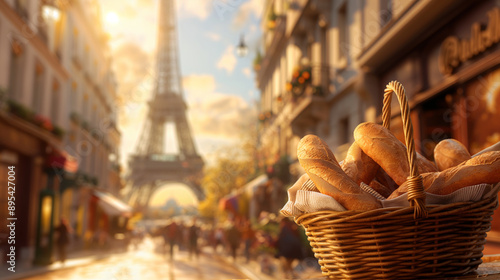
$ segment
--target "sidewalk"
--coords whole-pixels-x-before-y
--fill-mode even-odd
[[[261,271],[261,267],[257,260],[252,260],[246,264],[246,259],[240,255],[235,262],[234,260],[222,251],[221,251],[216,254],[215,255],[211,249],[206,248],[205,254],[211,254],[216,257],[237,268],[251,280],[269,280],[284,279],[283,276],[279,260],[272,257],[270,258],[271,264],[274,268],[274,272],[272,275],[266,274]],[[492,242],[486,242],[483,252],[484,256],[483,259],[483,263],[480,267],[487,271],[491,267],[498,267],[500,260],[500,243]],[[312,260],[308,263],[306,259],[299,265],[295,264],[295,271],[299,277],[293,279],[320,279],[323,277],[320,269],[315,268],[313,263],[317,261]]]
[[[269,272],[268,273],[264,273],[259,262],[261,259],[252,259],[248,262],[246,262],[246,258],[239,254],[236,261],[224,251],[220,251],[215,254],[211,248],[206,247],[202,249],[204,254],[211,255],[226,263],[235,267],[244,274],[251,280],[269,280],[284,279],[280,261],[272,256],[267,257]],[[293,279],[315,279],[323,277],[321,271],[317,263],[316,259],[311,260],[306,259],[301,262],[295,261],[294,264],[294,271],[297,277]]]
[[[38,266],[34,265],[30,262],[26,261],[16,263],[15,272],[9,271],[7,265],[0,266],[1,269],[0,274],[0,279],[5,280],[21,279],[27,277],[33,276],[47,272],[57,270],[66,269],[89,264],[93,263],[93,262],[107,258],[112,255],[120,252],[111,250],[107,251],[91,250],[83,250],[71,253],[68,253],[68,258],[63,266],[59,261],[55,261],[53,264],[46,266]]]

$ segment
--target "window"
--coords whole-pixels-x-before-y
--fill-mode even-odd
[[[88,94],[84,94],[83,98],[82,115],[81,115],[83,123],[84,122],[88,122],[88,113],[89,101]],[[88,123],[87,124],[88,126]]]
[[[77,111],[78,97],[78,91],[77,93],[78,86],[76,82],[72,80],[70,94],[68,101],[68,106],[70,113],[76,112]]]
[[[45,72],[43,66],[38,62],[36,62],[35,65],[34,77],[33,92],[32,103],[32,107],[37,114],[41,114],[43,109],[43,97],[44,93],[45,77]]]
[[[381,0],[380,3],[380,19],[381,27],[385,26],[392,18],[393,9],[393,5],[392,0]]]
[[[339,124],[339,142],[340,144],[344,144],[349,142],[349,134],[350,136],[349,129],[349,118],[347,117],[340,119]]]
[[[60,87],[58,82],[54,81],[53,87],[52,90],[51,109],[51,119],[53,124],[59,123],[60,107]]]
[[[11,59],[9,69],[10,76],[9,77],[9,83],[8,94],[10,99],[21,100],[22,94],[22,86],[23,68],[25,59],[24,48],[20,42],[14,39],[13,40],[10,47],[12,47],[11,52]]]
[[[348,34],[347,11],[347,2],[344,2],[338,10],[338,34],[339,32],[338,44],[339,62],[345,60],[347,57],[349,50],[348,38]]]

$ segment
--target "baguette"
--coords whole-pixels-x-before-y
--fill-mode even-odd
[[[417,160],[417,167],[420,174],[425,173],[431,172],[435,172],[439,171],[437,167],[434,163],[430,161],[422,155],[420,153],[416,152]]]
[[[388,129],[378,124],[366,122],[359,125],[357,127],[354,131],[354,137],[356,142],[363,151],[365,153],[371,158],[399,185],[404,183],[409,174],[409,168],[406,149],[405,145],[398,140]]]
[[[341,165],[342,170],[355,182],[359,185],[363,182],[366,184],[370,184],[370,183],[374,178],[379,168],[378,164],[373,161],[370,157],[363,152],[359,146],[354,142],[350,147],[344,160]]]
[[[458,141],[454,139],[446,139],[439,142],[434,149],[434,159],[439,170],[442,171],[452,167],[456,166],[465,161],[471,158],[471,156],[467,149],[463,144]]]
[[[380,183],[377,179],[373,179],[370,183],[369,186],[385,198],[389,197],[392,194],[393,190],[392,190],[388,187]]]
[[[348,210],[368,211],[369,210],[380,208],[381,204],[376,198],[362,190],[342,169],[331,151],[326,144],[319,137],[312,135],[307,135],[299,141],[298,146],[297,155],[299,162],[321,193],[331,196]]]
[[[423,185],[426,192],[439,195],[446,195],[464,187],[471,186],[484,183],[489,184],[494,184],[500,182],[500,151],[489,151],[491,152],[486,152],[459,165],[440,172],[426,173],[422,174],[423,180]],[[397,197],[407,192],[408,190],[406,182],[390,195],[389,199]]]
[[[381,168],[379,168],[374,180],[378,181],[380,183],[384,186],[386,187],[392,192],[398,188],[399,187],[389,175]]]
[[[500,151],[500,141],[480,151],[472,156],[473,157],[475,157],[486,152],[493,151]]]

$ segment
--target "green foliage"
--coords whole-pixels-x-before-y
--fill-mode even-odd
[[[256,176],[256,162],[255,158],[256,152],[256,135],[255,127],[251,127],[246,130],[246,135],[241,136],[240,144],[220,150],[217,154],[217,157],[212,165],[206,167],[204,171],[204,176],[200,184],[204,190],[206,195],[206,199],[200,203],[199,210],[200,215],[210,218],[224,214],[219,211],[219,200],[233,191],[242,187]]]
[[[60,139],[62,139],[64,136],[65,132],[62,128],[58,126],[54,126],[52,133],[57,137]]]
[[[23,105],[12,100],[8,100],[7,102],[9,110],[11,113],[27,121],[33,122],[34,117],[34,113],[29,109]]]

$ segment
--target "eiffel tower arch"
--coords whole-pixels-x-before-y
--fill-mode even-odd
[[[130,173],[128,178],[132,187],[129,193],[129,199],[135,195],[135,207],[143,209],[148,207],[151,197],[158,188],[169,182],[180,182],[188,186],[200,201],[204,199],[204,192],[198,184],[204,164],[203,160],[197,152],[191,133],[189,123],[186,116],[187,107],[183,97],[179,59],[174,0],[161,0],[159,4],[159,24],[157,48],[157,63],[154,93],[152,99],[148,104],[148,114],[134,155],[129,158]],[[176,151],[169,151],[168,147],[176,146]]]

